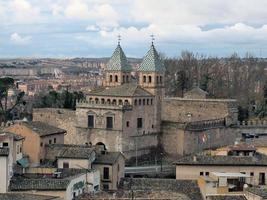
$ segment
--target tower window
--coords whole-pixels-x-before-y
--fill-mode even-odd
[[[142,128],[142,118],[137,118],[137,128]]]
[[[153,99],[151,99],[151,105],[153,105]]]
[[[137,105],[137,99],[135,99],[134,104],[136,107]]]
[[[143,100],[143,105],[147,104],[146,103],[146,100],[144,98]]]
[[[126,79],[127,84],[129,81],[129,76],[127,74]]]
[[[130,123],[128,120],[126,123],[127,128],[128,126],[129,128]]]
[[[157,75],[157,83],[159,83],[159,77]]]
[[[106,117],[106,128],[108,129],[112,129],[113,127],[113,117]]]
[[[112,79],[112,75],[110,75],[110,82],[114,81]]]
[[[139,105],[143,104],[142,103],[141,99],[139,99]]]
[[[143,82],[146,83],[146,76],[143,76]]]
[[[94,115],[88,115],[88,128],[93,128],[94,126]]]
[[[148,80],[150,84],[152,82],[152,78],[153,77],[149,76],[149,80]]]
[[[125,83],[125,76],[123,74],[123,83]]]
[[[149,105],[149,99],[147,99],[147,105]]]
[[[160,76],[160,83],[162,83],[162,76]]]
[[[115,75],[115,82],[118,82],[118,77],[119,76]]]

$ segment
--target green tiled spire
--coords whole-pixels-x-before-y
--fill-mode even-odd
[[[132,70],[132,68],[129,64],[125,55],[119,43],[115,50],[113,54],[107,64],[107,69],[105,70],[114,71],[125,71],[127,72]]]
[[[160,60],[159,55],[155,48],[154,44],[152,43],[150,50],[147,53],[143,60],[138,69],[138,71],[152,72],[164,72],[165,70],[165,68],[163,62]]]

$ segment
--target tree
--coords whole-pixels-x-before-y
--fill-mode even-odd
[[[2,120],[3,121],[5,122],[12,119],[12,113],[16,107],[17,108],[20,105],[25,105],[26,103],[23,99],[23,98],[25,94],[24,92],[20,92],[14,97],[15,99],[14,103],[12,105],[10,101],[10,105],[8,107],[8,91],[15,86],[14,83],[14,79],[9,77],[3,77],[5,78],[0,78],[0,113]]]

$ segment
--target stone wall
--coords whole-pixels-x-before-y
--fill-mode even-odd
[[[228,127],[217,127],[199,130],[186,130],[186,124],[177,123],[169,122],[163,122],[162,127],[163,132],[160,140],[166,153],[172,156],[180,156],[197,152],[205,150],[203,149],[215,148],[225,146],[230,144],[234,144],[237,137],[239,137],[239,130]]]
[[[64,143],[69,144],[80,144],[80,142],[81,138],[77,137],[76,130],[76,121],[76,117],[75,112],[76,111],[67,109],[47,108],[41,108],[37,109],[33,109],[33,121],[39,121],[44,122],[53,126],[55,126],[63,129],[67,131],[67,133],[64,138]]]
[[[227,124],[233,124],[237,123],[237,110],[236,101],[229,99],[225,100],[213,99],[195,99],[173,98],[163,98],[162,113],[162,121],[181,122],[187,122],[218,119],[227,118]]]

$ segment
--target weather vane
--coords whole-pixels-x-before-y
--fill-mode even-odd
[[[151,34],[150,37],[151,37],[152,45],[153,45],[155,38],[154,34]]]
[[[118,37],[118,45],[120,45],[121,37],[120,33],[117,37]]]

